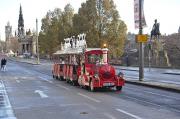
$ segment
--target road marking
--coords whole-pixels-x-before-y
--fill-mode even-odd
[[[98,103],[102,102],[101,101],[88,96],[81,93],[78,93],[78,95],[79,95],[86,98]]]
[[[59,84],[55,86],[57,86],[65,89],[69,91],[70,91],[70,89],[66,87]]]
[[[47,98],[48,97],[43,91],[39,90],[35,90],[34,92],[39,94],[41,98]]]
[[[130,116],[136,119],[143,119],[140,117],[135,115],[125,111],[120,109],[115,109],[118,111]]]
[[[117,119],[117,118],[108,113],[104,113],[104,115],[108,117],[110,119]]]
[[[39,78],[48,82],[52,84],[53,84],[53,82],[49,80],[44,77],[39,76]]]
[[[20,81],[18,80],[15,81],[18,83],[20,83]]]
[[[6,91],[4,84],[2,80],[0,80],[0,83],[1,87],[0,87],[2,92],[3,92],[4,99],[5,103],[5,107],[3,111],[5,111],[6,115],[5,119],[17,119],[14,115],[14,113],[12,107],[10,103],[9,98]],[[3,108],[2,107],[2,109],[3,109]]]

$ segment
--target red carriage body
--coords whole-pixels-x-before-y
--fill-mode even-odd
[[[65,48],[55,53],[54,54],[55,59],[56,59],[54,64],[52,74],[53,72],[53,77],[69,82],[74,85],[80,85],[81,87],[85,87],[90,89],[92,91],[96,90],[98,88],[108,87],[106,88],[116,87],[116,90],[121,90],[123,85],[124,85],[125,81],[122,74],[120,73],[122,75],[116,75],[115,68],[108,63],[108,49],[106,48],[88,48],[82,47],[83,45],[80,47],[79,46],[73,47],[67,47],[67,44],[65,44]]]

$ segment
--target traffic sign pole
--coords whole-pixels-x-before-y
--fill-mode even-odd
[[[139,45],[139,81],[143,81],[144,79],[144,55],[143,42],[140,42]],[[139,35],[142,35],[143,30],[142,25],[142,0],[139,0]]]

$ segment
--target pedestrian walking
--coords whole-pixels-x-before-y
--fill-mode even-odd
[[[1,71],[2,69],[3,63],[3,59],[1,59]]]
[[[7,59],[4,58],[4,71],[8,70],[7,69],[6,66],[7,63]]]
[[[6,67],[7,61],[4,57],[1,61],[1,71],[6,71],[8,69]]]
[[[5,61],[4,57],[1,61],[1,71],[4,71],[4,65]]]

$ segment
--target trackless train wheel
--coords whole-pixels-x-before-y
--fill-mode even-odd
[[[116,86],[116,90],[119,91],[121,91],[122,87],[123,86]]]
[[[91,79],[90,84],[90,91],[93,92],[95,91],[95,87],[93,85],[93,81]]]

